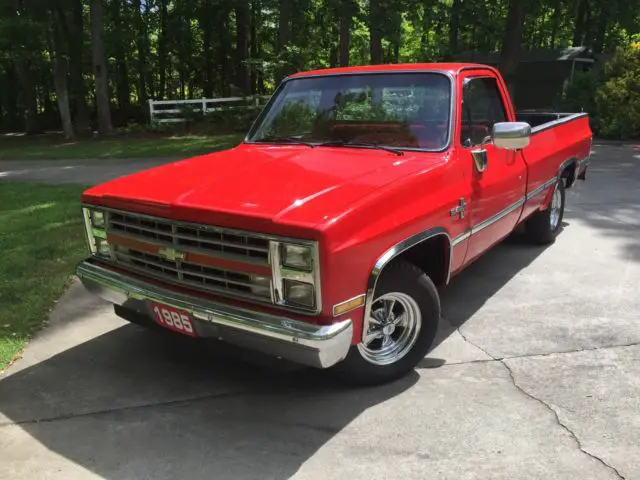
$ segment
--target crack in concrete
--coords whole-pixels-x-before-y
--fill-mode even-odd
[[[468,361],[448,363],[442,366],[451,365],[461,365],[473,363],[489,362],[506,360],[517,359],[542,357],[546,357],[554,355],[560,355],[584,352],[622,348],[637,346],[640,346],[640,342],[635,342],[623,344],[608,345],[604,346],[586,347],[577,349],[543,353],[536,353],[507,356],[494,356],[489,353],[478,345],[468,340],[458,327],[457,331],[466,342],[477,348],[485,354],[490,357],[490,359],[474,360]]]
[[[237,397],[254,394],[269,394],[269,392],[263,391],[240,391],[238,392],[230,392],[197,396],[186,398],[170,400],[164,402],[125,406],[121,407],[84,412],[75,414],[71,413],[63,415],[11,422],[0,422],[0,428],[18,425],[22,425],[44,423],[94,416],[137,410],[152,407],[161,407],[178,405],[186,403],[214,399],[223,399]]]
[[[566,424],[562,422],[556,410],[548,403],[532,394],[527,391],[517,383],[513,371],[505,361],[511,358],[504,358],[495,357],[489,353],[483,348],[477,344],[469,340],[462,332],[459,327],[457,330],[464,340],[464,341],[477,348],[491,358],[505,367],[509,375],[510,380],[516,389],[529,398],[535,401],[547,409],[553,416],[556,424],[568,433],[573,440],[580,451],[592,459],[596,461],[609,470],[620,480],[626,480],[626,478],[614,467],[601,458],[585,449],[577,436]],[[632,344],[626,346],[639,345],[637,344]],[[522,357],[510,357],[513,358],[524,358]],[[585,350],[577,350],[580,351],[587,351]]]

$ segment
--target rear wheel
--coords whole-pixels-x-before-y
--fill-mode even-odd
[[[560,177],[554,187],[550,203],[547,209],[534,213],[527,221],[525,227],[525,234],[528,240],[534,243],[543,245],[553,243],[561,228],[565,205],[565,195],[564,180]]]
[[[415,367],[426,355],[434,340],[440,315],[440,303],[437,289],[429,277],[411,263],[402,260],[398,260],[386,268],[379,279],[363,339],[358,345],[352,346],[346,359],[334,368],[344,378],[351,382],[366,385],[385,383],[403,376]]]

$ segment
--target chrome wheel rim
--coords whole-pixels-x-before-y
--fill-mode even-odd
[[[418,305],[414,299],[408,295],[398,292],[384,294],[374,300],[368,320],[368,327],[362,342],[358,344],[358,348],[363,358],[374,365],[388,365],[396,362],[405,356],[413,347],[416,342],[421,326],[421,313]]]
[[[561,192],[556,183],[551,202],[550,213],[550,224],[551,230],[555,230],[558,226],[559,222],[561,209],[562,205],[562,197]]]

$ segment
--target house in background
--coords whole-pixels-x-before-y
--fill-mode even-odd
[[[555,50],[533,50],[521,52],[519,64],[515,77],[513,98],[517,110],[550,110],[572,82],[576,72],[588,70],[604,62],[607,55],[595,54],[587,47],[582,46]],[[478,63],[499,67],[500,61],[500,52],[487,53],[475,52],[464,52],[453,57],[458,61]]]

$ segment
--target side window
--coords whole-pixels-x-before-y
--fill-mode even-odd
[[[484,138],[491,135],[492,128],[495,123],[507,121],[506,113],[496,79],[491,77],[466,78],[463,89],[461,143],[465,148],[481,144]]]

